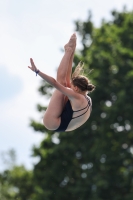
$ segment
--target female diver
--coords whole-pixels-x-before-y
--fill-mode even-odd
[[[88,78],[82,75],[81,76],[82,66],[80,62],[78,66],[77,66],[74,72],[71,77],[72,70],[72,66],[76,44],[76,34],[74,33],[71,37],[69,41],[64,47],[65,50],[64,55],[61,61],[57,71],[57,76],[56,80],[52,77],[44,73],[37,69],[32,58],[30,60],[31,66],[28,66],[29,68],[41,77],[55,88],[55,90],[51,98],[48,106],[45,112],[43,120],[44,125],[47,129],[52,130],[56,132],[71,131],[78,128],[86,122],[90,116],[91,111],[92,107],[92,103],[91,99],[87,94],[87,93],[92,92],[95,88],[95,86],[91,84]]]

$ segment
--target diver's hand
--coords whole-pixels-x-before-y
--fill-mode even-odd
[[[28,69],[29,67],[32,71],[36,72],[38,70],[34,63],[33,59],[31,57],[30,60],[31,66],[28,66]]]

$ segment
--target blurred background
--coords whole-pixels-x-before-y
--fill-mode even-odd
[[[91,1],[87,0],[58,0],[54,1],[38,0],[24,0],[19,2],[16,0],[0,0],[0,70],[1,74],[0,83],[0,178],[0,199],[50,200],[59,199],[84,200],[90,199],[93,200],[111,199],[129,200],[133,198],[133,167],[132,156],[133,152],[132,109],[133,92],[132,88],[133,68],[133,4],[132,0],[123,0],[101,1],[95,0]],[[56,77],[56,70],[63,54],[63,47],[74,31],[77,35],[77,51],[75,57],[75,65],[81,60],[84,60],[86,69],[93,68],[94,72],[91,77],[92,81],[97,87],[96,92],[91,95],[93,102],[93,112],[89,122],[78,130],[71,133],[53,133],[45,129],[42,124],[42,119],[44,111],[49,99],[45,93],[49,91],[49,86],[27,68],[30,63],[28,59],[33,58],[38,68],[51,76]],[[54,177],[53,174],[57,175],[59,173],[59,177]],[[109,177],[108,174],[118,179]],[[46,175],[42,174],[46,169]],[[118,168],[113,168],[114,164]],[[32,184],[34,179],[35,186]]]

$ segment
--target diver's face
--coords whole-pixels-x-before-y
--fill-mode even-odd
[[[75,91],[76,93],[78,91],[78,87],[73,85],[72,81],[71,83],[71,89]]]

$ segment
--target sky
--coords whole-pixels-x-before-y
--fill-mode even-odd
[[[45,96],[41,96],[37,91],[41,83],[41,78],[33,73],[27,66],[30,64],[29,59],[33,58],[37,67],[45,73],[56,78],[56,70],[63,55],[61,50],[75,30],[74,20],[87,20],[89,9],[92,13],[92,20],[96,27],[100,26],[102,19],[111,20],[111,12],[114,8],[118,11],[122,11],[125,5],[128,11],[133,11],[133,0],[113,0],[109,1],[105,0],[62,0],[25,0],[21,1],[15,0],[0,0],[0,155],[5,152],[13,148],[16,152],[17,159],[16,163],[19,165],[24,164],[27,169],[31,169],[36,161],[31,155],[33,146],[38,146],[44,137],[44,135],[38,132],[36,132],[29,126],[31,118],[42,123],[42,118],[36,109],[36,105],[39,103],[47,106],[48,101]],[[81,48],[80,39],[77,34],[77,49]],[[0,156],[0,170],[5,167]]]

